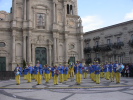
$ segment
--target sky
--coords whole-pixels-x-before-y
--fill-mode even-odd
[[[94,30],[105,27],[120,23],[131,20],[133,20],[133,0],[78,0],[78,15],[81,17],[83,26],[84,28],[84,32],[86,32]],[[12,5],[12,0],[0,0],[0,10],[4,10],[8,12],[10,12],[10,9]]]

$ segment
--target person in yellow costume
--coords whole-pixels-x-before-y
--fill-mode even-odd
[[[83,73],[84,79],[87,79],[88,73],[89,68],[85,65],[87,64],[84,64],[83,69]]]
[[[69,69],[67,65],[65,63],[64,70],[64,81],[67,81],[68,79],[68,73]]]
[[[32,65],[31,67],[29,63],[28,66],[28,72],[27,79],[29,84],[32,80],[31,73],[32,75],[32,69],[33,71]]]
[[[82,66],[83,68],[82,62],[81,64],[78,60],[77,62],[74,68],[75,68],[76,78],[76,84],[79,85],[81,84],[82,78]]]
[[[104,65],[105,64],[101,63],[101,67],[100,76],[102,78],[104,78]]]
[[[70,61],[69,64],[69,71],[70,73],[69,74],[72,81],[74,78],[74,63]]]
[[[16,85],[20,85],[20,76],[22,73],[22,69],[17,63],[17,66],[14,71],[15,75],[16,83]]]
[[[58,67],[58,68],[60,72],[60,76],[59,74],[60,79],[60,83],[63,83],[64,81],[64,65],[63,67],[60,63]]]
[[[46,64],[44,69],[45,71],[45,77],[46,83],[49,83],[50,78],[50,74],[51,68]]]
[[[42,63],[41,65],[39,61],[37,61],[37,63],[35,67],[35,73],[37,76],[37,85],[43,84],[42,83],[42,76],[43,72],[42,67]]]
[[[53,77],[54,81],[54,85],[58,85],[58,79],[60,72],[59,73],[59,69],[56,64],[52,69],[52,75],[54,78]]]

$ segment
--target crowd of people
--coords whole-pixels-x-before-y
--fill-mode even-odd
[[[93,64],[86,65],[78,60],[75,65],[73,62],[69,62],[69,64],[62,65],[62,64],[51,66],[47,65],[42,66],[38,60],[37,63],[35,66],[31,66],[30,64],[24,69],[17,64],[17,66],[14,71],[16,76],[16,81],[17,85],[20,85],[21,75],[24,74],[24,79],[27,80],[28,83],[31,83],[34,79],[37,83],[37,85],[43,84],[42,83],[42,82],[44,79],[46,83],[49,83],[51,79],[52,80],[54,85],[58,85],[58,82],[63,83],[65,80],[67,83],[68,79],[71,79],[71,81],[76,81],[76,84],[79,85],[82,83],[82,79],[84,78],[85,79],[92,78],[90,79],[96,83],[96,84],[100,84],[100,79],[103,78],[104,78],[111,81],[112,82],[114,82],[116,78],[116,83],[120,83],[121,75],[122,70],[124,69],[124,65],[122,63],[118,63],[117,60],[115,63],[109,62],[101,63],[101,64],[97,61],[93,62]],[[88,77],[89,76],[91,77]],[[89,81],[88,82],[89,84]]]

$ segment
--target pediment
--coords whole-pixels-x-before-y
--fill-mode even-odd
[[[46,5],[40,4],[36,4],[38,5],[34,5],[33,8],[36,9],[45,9],[49,10],[48,6]]]

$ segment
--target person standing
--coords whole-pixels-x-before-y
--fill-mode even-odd
[[[91,64],[89,64],[89,67],[90,77],[93,82],[93,75],[94,71]]]
[[[89,68],[85,65],[84,64],[83,71],[84,79],[87,79],[88,73]]]
[[[51,69],[52,68],[48,67],[48,65],[45,65],[45,70],[44,68],[45,72],[45,77],[46,83],[49,83],[50,77],[50,73]]]
[[[115,77],[116,79],[117,80],[116,75],[117,71],[116,70],[118,66],[118,62],[116,60],[115,63],[113,65],[113,81]],[[115,82],[117,83],[117,81]]]
[[[96,65],[95,69],[96,79],[96,84],[100,84],[100,72],[101,68],[99,64],[97,62]]]
[[[109,66],[110,78],[111,82],[114,82],[113,73],[113,64],[114,63],[110,62]]]
[[[20,76],[22,73],[22,69],[17,63],[17,66],[14,71],[15,75],[16,83],[16,85],[20,85]]]
[[[96,62],[93,62],[92,69],[93,69],[92,78],[93,81],[96,82],[96,75],[95,70],[96,66]]]
[[[37,85],[43,84],[42,83],[42,76],[43,72],[42,67],[42,63],[41,65],[39,61],[38,60],[35,68],[37,77]]]
[[[29,84],[32,80],[31,76],[33,68],[32,69],[32,65],[31,67],[29,63],[28,66],[28,72],[27,79]]]
[[[104,66],[104,71],[106,80],[109,80],[109,65],[107,61]]]
[[[54,85],[58,85],[58,79],[60,72],[59,73],[59,69],[56,64],[52,69],[52,74],[53,72],[52,76],[54,77]]]
[[[125,73],[126,77],[129,77],[129,66],[127,64],[125,67]]]
[[[60,63],[59,66],[60,67],[58,67],[60,72],[60,76],[59,74],[60,79],[60,83],[63,83],[64,81],[64,65],[63,67]]]
[[[77,63],[75,67],[76,77],[77,85],[80,85],[82,80],[82,66],[83,68],[82,62],[81,64],[78,60]]]
[[[116,69],[116,83],[120,83],[121,77],[122,66],[121,62],[120,65],[119,63]]]
[[[68,79],[68,73],[69,69],[67,65],[65,63],[64,70],[64,81],[67,81]]]

